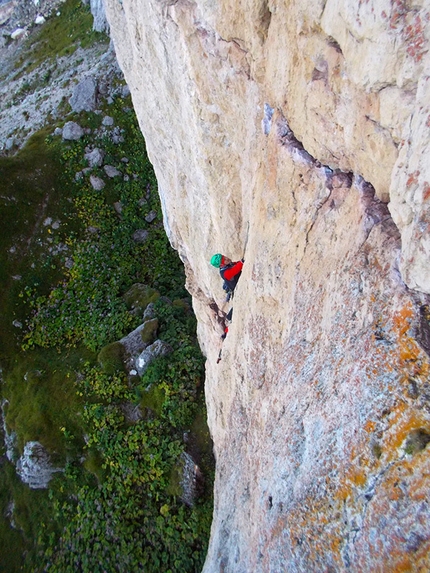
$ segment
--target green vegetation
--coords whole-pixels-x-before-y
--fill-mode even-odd
[[[66,425],[73,435],[80,436],[82,425],[77,414],[82,406],[82,401],[75,391],[76,373],[82,364],[84,352],[73,350],[61,355],[51,349],[42,351],[37,350],[16,361],[8,373],[3,391],[9,402],[6,412],[6,421],[9,428],[17,433],[19,450],[21,451],[26,442],[33,440],[39,441],[50,451],[56,454],[58,463],[64,463],[69,453],[76,453],[78,448],[83,446],[83,439],[65,442],[61,428]],[[92,355],[86,352],[88,358]]]
[[[38,439],[52,449],[54,459],[63,460],[82,446],[82,428],[77,439],[67,443],[59,430],[63,420],[69,420],[72,426],[79,407],[74,380],[76,363],[82,359],[88,360],[90,352],[75,350],[62,358],[54,351],[39,350],[24,355],[21,350],[22,329],[13,325],[14,321],[24,325],[34,294],[48,294],[51,285],[63,275],[62,271],[67,253],[63,248],[67,234],[79,232],[79,225],[74,214],[73,204],[68,200],[70,185],[62,176],[62,168],[57,150],[45,143],[48,130],[43,130],[30,139],[24,149],[14,157],[0,157],[0,211],[3,231],[0,235],[0,363],[4,380],[0,393],[10,402],[5,412],[9,428],[16,431],[20,448],[29,439]],[[22,571],[24,550],[30,563],[35,556],[34,544],[41,515],[50,515],[54,510],[47,491],[32,491],[17,478],[13,466],[4,460],[0,470],[0,546],[8,551],[0,550],[0,570],[7,572]],[[43,224],[49,219],[53,221],[61,220],[61,225],[54,233],[51,225]],[[8,510],[17,528],[11,529]]]
[[[4,187],[4,196],[16,199],[2,201],[5,225],[10,232],[2,235],[1,306],[7,319],[2,326],[4,376],[3,395],[8,401],[6,419],[9,429],[16,432],[19,452],[27,440],[39,440],[49,451],[55,464],[62,464],[66,471],[55,476],[48,491],[32,491],[18,480],[9,461],[2,466],[0,485],[0,546],[15,548],[0,557],[0,569],[7,571],[90,572],[105,571],[193,573],[201,570],[206,551],[212,512],[211,494],[213,463],[210,438],[204,425],[203,362],[195,337],[196,324],[184,286],[183,266],[165,237],[155,179],[130,102],[118,99],[106,111],[123,130],[124,142],[115,145],[107,135],[87,135],[79,142],[65,143],[44,133],[33,138],[17,158],[0,160],[0,166],[12,187]],[[172,355],[154,360],[143,377],[128,377],[121,366],[122,354],[117,341],[141,323],[142,313],[149,301],[155,303],[155,318],[143,333],[149,343],[155,334],[173,347]],[[205,490],[192,508],[182,503],[179,470],[185,449],[184,432],[193,438],[193,456],[205,475]],[[108,179],[100,168],[92,168],[92,173],[104,178],[107,186],[95,192],[86,176],[76,180],[75,174],[87,166],[83,155],[87,145],[99,146],[106,152],[105,163],[117,167],[124,177]],[[94,129],[101,125],[97,113],[68,117]],[[21,330],[11,324],[17,318],[26,326],[21,350],[17,345]],[[146,230],[149,236],[143,244],[132,240],[136,230]],[[8,527],[8,507],[16,524],[16,531]],[[149,224],[144,217],[155,210],[156,220]],[[140,415],[130,416],[129,412],[140,410]],[[16,280],[9,278],[15,273],[22,277]]]
[[[61,275],[66,253],[63,249],[66,237],[73,232],[80,231],[73,204],[68,201],[71,185],[64,179],[57,149],[44,143],[48,130],[43,130],[29,139],[24,149],[14,157],[0,157],[0,216],[2,223],[2,232],[0,236],[0,311],[2,318],[0,325],[0,360],[2,365],[17,347],[19,330],[11,324],[16,320],[23,323],[29,308],[22,303],[31,301],[36,290],[40,295],[48,292],[49,287]],[[53,236],[52,228],[43,224],[49,216],[54,221],[60,219],[62,224]]]
[[[84,415],[88,429],[87,450],[98,451],[104,477],[94,486],[82,482],[82,468],[75,464],[68,469],[69,490],[74,492],[74,498],[57,505],[57,520],[65,515],[69,518],[61,537],[61,543],[53,543],[46,553],[51,557],[46,567],[53,572],[114,570],[156,572],[162,571],[193,572],[202,570],[211,516],[210,494],[193,508],[188,508],[174,496],[169,494],[172,471],[185,447],[182,438],[183,431],[191,429],[200,401],[199,388],[203,375],[201,358],[195,345],[191,317],[174,315],[170,303],[160,303],[159,311],[169,322],[168,329],[161,325],[160,335],[164,338],[168,330],[177,332],[169,341],[175,345],[173,356],[155,361],[149,368],[138,387],[130,389],[124,374],[108,376],[95,367],[88,367],[80,386],[86,400]],[[141,406],[145,401],[144,393],[152,398],[146,401],[143,418],[133,423],[127,421],[121,406],[128,401],[135,405],[141,396]],[[209,477],[211,468],[202,457],[201,463]],[[200,452],[207,454],[208,443]],[[156,390],[143,390],[149,385]]]
[[[78,0],[68,0],[59,6],[59,15],[54,15],[38,30],[33,32],[32,36],[27,40],[25,49],[16,65],[20,70],[20,74],[27,74],[38,67],[43,63],[45,67],[44,75],[40,79],[41,83],[48,84],[54,68],[56,58],[73,54],[79,46],[86,48],[98,42],[106,46],[109,40],[107,35],[92,31],[93,21],[89,6]],[[53,68],[46,67],[51,60]]]

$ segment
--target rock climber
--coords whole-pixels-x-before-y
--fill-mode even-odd
[[[242,258],[240,261],[233,262],[230,258],[218,253],[218,254],[213,255],[210,262],[214,267],[218,268],[221,276],[224,282],[223,284],[223,288],[227,293],[227,301],[230,300],[241,274],[244,261]]]
[[[218,254],[213,255],[210,262],[214,267],[218,268],[223,281],[223,288],[227,293],[226,301],[228,302],[231,298],[233,296],[234,290],[241,275],[244,261],[242,258],[240,261],[233,262],[230,258],[218,253]],[[232,307],[226,315],[222,310],[223,315],[224,315],[222,320],[224,329],[221,339],[224,341],[228,333],[228,325],[232,320],[233,309]],[[217,364],[221,361],[222,353],[222,348],[221,348],[218,355]]]

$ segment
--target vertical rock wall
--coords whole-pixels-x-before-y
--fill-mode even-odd
[[[214,521],[205,573],[220,572],[429,571],[430,399],[429,358],[430,347],[429,128],[429,3],[400,0],[228,1],[108,0],[106,9],[117,54],[127,80],[159,183],[167,232],[184,261],[198,319],[200,342],[208,358],[206,389],[209,419],[217,462]],[[220,278],[207,262],[214,252],[224,252],[235,259],[245,255],[244,271],[235,295],[233,322],[222,348],[222,362],[216,363],[221,344],[217,310],[225,307]]]

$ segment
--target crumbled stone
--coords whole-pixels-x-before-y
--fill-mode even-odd
[[[22,39],[26,34],[26,30],[22,28],[18,28],[12,32],[10,36],[12,40],[16,40],[15,41]]]
[[[16,145],[16,141],[15,138],[11,137],[7,139],[5,145],[5,149],[9,151],[13,149]]]

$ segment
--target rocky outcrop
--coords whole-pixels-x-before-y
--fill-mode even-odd
[[[93,30],[100,32],[109,32],[109,26],[106,17],[103,1],[101,0],[90,0],[90,6],[94,21],[93,22]]]
[[[161,340],[157,339],[154,343],[150,345],[144,350],[141,353],[136,360],[136,367],[138,375],[141,376],[145,373],[149,366],[156,358],[166,356],[172,352],[173,350],[170,345]]]
[[[35,2],[11,2],[0,6],[0,58],[2,65],[0,72],[0,154],[11,154],[24,145],[31,135],[46,125],[47,120],[61,121],[65,114],[65,106],[70,101],[75,111],[92,110],[101,113],[100,107],[111,104],[116,95],[125,95],[128,89],[122,85],[123,76],[118,67],[115,54],[105,39],[103,43],[98,43],[89,48],[79,47],[70,55],[46,61],[33,69],[23,68],[24,64],[31,60],[30,42],[36,41],[38,31],[43,24],[40,18],[53,20],[61,14],[61,3],[56,0],[42,0]],[[116,132],[111,135],[117,141],[123,141],[122,134]],[[11,42],[12,35],[17,39]],[[34,24],[36,19],[40,25]]]
[[[16,466],[17,473],[23,482],[33,489],[46,489],[54,473],[64,470],[60,468],[55,468],[52,464],[49,454],[42,444],[36,441],[32,441],[25,444],[23,454],[18,460]]]
[[[78,140],[84,135],[84,131],[81,126],[79,126],[76,122],[70,121],[64,125],[62,132],[62,138],[65,140]]]
[[[78,83],[74,89],[71,98],[68,100],[73,111],[77,113],[84,111],[90,112],[95,110],[97,106],[97,84],[93,77],[87,77]]]
[[[150,0],[143,14],[138,0],[107,0],[107,13],[115,46],[157,174],[167,233],[184,261],[197,317],[200,342],[207,356],[206,398],[217,463],[214,519],[205,572],[425,571],[428,566],[430,530],[428,516],[430,410],[429,377],[430,327],[430,249],[428,229],[429,53],[429,11],[423,2],[412,5],[402,0],[268,2],[251,0],[238,3],[180,0],[173,2]],[[234,316],[217,365],[221,345],[220,310],[226,310],[219,274],[207,263],[214,252],[223,252],[235,259],[245,256],[244,270],[234,297]]]
[[[1,403],[1,410],[0,414],[3,434],[5,454],[7,459],[11,462],[13,462],[16,456],[17,446],[17,439],[16,432],[9,430],[6,423],[6,411],[8,404],[7,400],[3,399]],[[1,378],[1,371],[0,373],[0,380]]]

